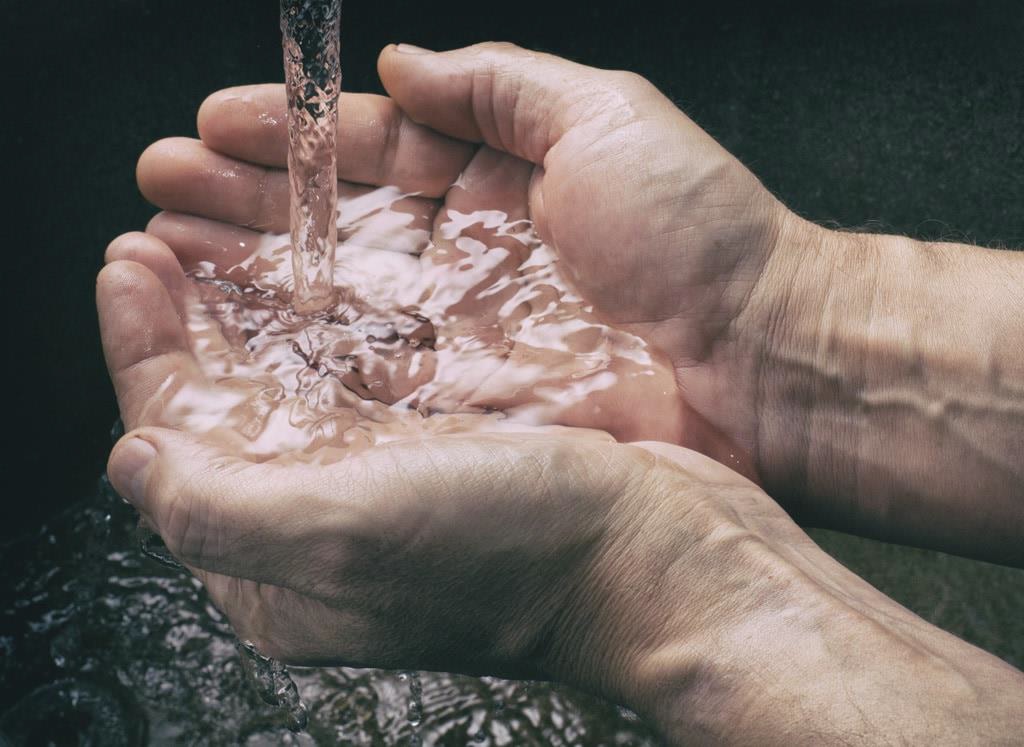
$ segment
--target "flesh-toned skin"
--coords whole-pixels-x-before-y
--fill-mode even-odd
[[[522,207],[601,316],[642,336],[668,355],[680,399],[678,442],[619,443],[558,429],[529,436],[449,436],[383,445],[326,468],[251,463],[201,438],[161,428],[153,395],[168,377],[199,377],[179,314],[189,287],[181,269],[204,259],[240,258],[253,229],[284,229],[286,144],[281,87],[267,86],[215,94],[199,111],[200,142],[179,140],[156,143],[139,161],[139,186],[164,212],[142,233],[113,241],[97,288],[104,347],[128,433],[110,456],[110,478],[202,580],[242,635],[285,661],[439,669],[565,680],[643,712],[672,742],[1011,742],[1024,715],[1024,677],[1010,666],[930,626],[855,577],[818,549],[761,487],[691,448],[743,470],[804,516],[838,526],[1022,564],[1023,531],[1022,258],[982,249],[830,233],[791,215],[739,164],[645,81],[502,45],[482,45],[442,54],[388,47],[380,58],[381,77],[392,98],[346,95],[339,132],[339,178],[355,184],[391,184],[437,201],[480,154],[506,153],[530,172]]]

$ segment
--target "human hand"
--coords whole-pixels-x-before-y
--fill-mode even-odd
[[[629,73],[601,71],[506,45],[485,44],[441,54],[387,47],[379,61],[380,76],[391,97],[409,118],[450,136],[511,153],[534,165],[526,204],[539,234],[553,246],[568,277],[602,318],[647,340],[668,356],[683,408],[679,438],[673,439],[757,479],[801,521],[1020,565],[1022,561],[1022,380],[1024,255],[953,244],[928,244],[894,236],[869,236],[827,230],[801,219],[781,204],[736,160],[644,80]]]
[[[628,445],[556,431],[516,435],[445,436],[379,445],[328,466],[241,459],[220,440],[147,425],[161,420],[161,390],[168,378],[200,375],[174,301],[186,281],[170,250],[155,238],[137,234],[117,241],[98,281],[98,301],[106,353],[128,433],[112,452],[108,472],[115,488],[130,499],[178,557],[192,567],[241,635],[284,662],[434,669],[558,679],[628,705],[652,720],[673,743],[700,741],[773,744],[812,734],[815,741],[1005,739],[1019,721],[1020,673],[916,618],[832,561],[754,484],[695,452],[659,443]],[[960,704],[965,690],[974,696],[950,719],[950,704]]]
[[[651,86],[636,76],[593,69],[501,45],[483,45],[440,55],[404,54],[388,47],[380,59],[381,78],[394,99],[343,94],[339,138],[339,177],[355,183],[388,184],[423,196],[427,221],[448,210],[479,206],[502,209],[512,218],[528,218],[558,254],[559,264],[600,318],[638,335],[668,355],[667,365],[626,395],[618,390],[604,420],[573,417],[566,424],[602,427],[625,439],[652,438],[690,445],[748,474],[754,474],[758,351],[769,303],[761,298],[762,273],[772,250],[783,210],[752,175]],[[247,254],[253,235],[224,227],[230,224],[280,231],[285,229],[287,192],[283,171],[286,143],[283,90],[279,85],[226,90],[209,98],[199,114],[201,144],[180,139],[157,143],[140,160],[139,181],[144,194],[169,212],[156,217],[147,230],[168,242],[188,268],[201,258],[229,266]],[[477,89],[474,103],[466,86],[473,77],[489,84]],[[493,101],[493,121],[475,118]],[[183,212],[222,222],[216,225],[186,217]],[[522,98],[513,99],[509,85],[522,86]],[[449,187],[458,180],[470,194]],[[428,201],[444,199],[440,211]]]
[[[637,530],[710,508],[709,521],[729,520],[731,498],[713,508],[698,497],[721,487],[742,508],[749,498],[793,533],[800,532],[756,487],[717,464],[687,451],[678,457],[693,475],[656,456],[662,445],[626,446],[598,434],[554,428],[510,435],[435,436],[378,445],[330,465],[246,459],[236,441],[220,433],[197,435],[152,425],[166,423],[167,387],[197,385],[204,376],[181,317],[190,286],[170,248],[152,236],[132,233],[113,242],[98,282],[98,302],[105,352],[128,432],[110,456],[109,474],[117,490],[130,498],[175,554],[194,570],[238,630],[267,653],[288,661],[427,668],[563,679],[611,694],[622,692],[633,673],[628,654],[642,634],[622,604],[648,585],[654,567],[613,562],[620,552],[632,555]],[[656,487],[662,472],[693,486],[695,498],[682,502]],[[650,563],[671,563],[660,547]],[[703,521],[692,524],[698,534],[709,528]]]
[[[600,70],[504,44],[482,44],[450,52],[434,53],[388,46],[379,59],[379,73],[386,90],[409,118],[448,135],[513,154],[533,165],[528,196],[528,211],[540,235],[554,247],[571,281],[602,318],[649,341],[669,357],[685,413],[677,443],[695,448],[748,475],[757,474],[759,366],[787,270],[775,268],[770,261],[790,213],[740,163],[644,79],[632,73]]]
[[[343,208],[338,265],[353,307],[389,304],[415,306],[437,326],[438,351],[454,338],[471,341],[472,355],[464,358],[457,376],[448,376],[438,397],[436,382],[416,392],[416,403],[407,395],[424,381],[402,382],[403,375],[385,377],[400,390],[367,392],[365,381],[343,381],[362,396],[443,412],[535,409],[530,420],[601,429],[624,441],[643,437],[674,441],[681,439],[684,417],[672,367],[663,355],[641,338],[608,326],[561,278],[561,265],[547,247],[534,245],[528,189],[534,166],[523,160],[485,146],[477,148],[408,122],[390,100],[375,96],[345,95],[339,136],[341,192],[348,205],[376,203],[391,187],[375,192],[360,184],[393,185],[408,195],[389,206],[390,215],[409,219],[403,228],[371,226],[376,217],[365,211],[347,224]],[[165,211],[151,221],[148,231],[166,242],[189,272],[251,284],[253,278],[241,264],[268,263],[257,249],[268,234],[287,230],[286,136],[282,86],[258,86],[227,90],[209,98],[199,114],[200,142],[179,137],[155,143],[140,159],[138,174],[141,191]],[[433,367],[432,353],[420,348],[404,359],[428,360],[413,367],[429,380]],[[359,362],[364,372],[384,360],[379,354]],[[590,385],[603,372],[611,373],[613,384]],[[547,398],[550,410],[537,418],[537,400]]]

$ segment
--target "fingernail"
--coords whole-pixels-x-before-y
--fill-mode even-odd
[[[414,55],[433,54],[432,51],[414,45],[403,43],[401,43],[396,46],[396,51],[400,53]]]
[[[111,462],[108,469],[108,478],[117,492],[129,501],[136,502],[143,498],[147,469],[148,465],[156,458],[157,453],[154,447],[148,442],[140,438],[134,437],[116,448],[116,459]]]

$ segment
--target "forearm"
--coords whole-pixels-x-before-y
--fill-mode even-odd
[[[1008,744],[1017,739],[1024,714],[1024,677],[1005,663],[920,621],[901,620],[902,609],[889,601],[866,613],[843,594],[835,594],[794,575],[783,592],[759,599],[759,608],[748,611],[746,618],[714,623],[708,636],[671,637],[645,659],[634,704],[673,744]]]
[[[837,233],[794,218],[785,229],[773,262],[777,273],[793,280],[784,288],[762,370],[758,463],[769,491],[788,502],[803,521],[1020,565],[1024,558],[1024,254],[951,244],[926,244],[901,237]]]
[[[1024,676],[1004,662],[926,623],[835,562],[796,528],[778,530],[783,520],[770,517],[744,524],[748,533],[713,532],[699,547],[688,547],[685,552],[729,555],[712,582],[720,592],[700,588],[692,577],[676,577],[670,564],[645,608],[671,608],[671,613],[644,615],[645,621],[657,621],[657,632],[649,632],[636,647],[625,700],[655,724],[672,743],[755,744],[1005,744],[1017,739],[1024,714]],[[665,535],[665,546],[656,553],[672,558],[670,535]],[[737,589],[737,595],[722,594],[722,590]]]

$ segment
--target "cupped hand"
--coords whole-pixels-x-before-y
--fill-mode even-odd
[[[758,362],[777,295],[774,287],[785,281],[767,268],[789,213],[748,170],[689,119],[649,82],[633,73],[599,70],[505,44],[483,44],[450,52],[430,53],[398,46],[385,49],[379,60],[380,76],[389,94],[410,119],[461,140],[481,142],[534,164],[527,206],[541,236],[553,245],[575,285],[605,319],[648,340],[668,355],[687,409],[681,441],[745,472],[753,471],[744,456],[756,457]]]
[[[791,743],[794,724],[829,741],[898,735],[947,737],[948,705],[971,691],[969,729],[999,724],[980,708],[1014,695],[1020,673],[929,626],[827,558],[758,487],[720,464],[668,443],[623,444],[573,431],[438,436],[378,445],[327,466],[246,459],[228,440],[162,428],[169,382],[204,383],[184,322],[191,287],[180,266],[210,261],[227,269],[246,257],[258,230],[285,230],[284,129],[280,87],[222,93],[208,101],[199,117],[202,141],[158,144],[139,164],[145,194],[168,210],[149,227],[155,236],[131,234],[113,243],[97,287],[105,350],[128,433],[110,456],[110,478],[203,581],[242,636],[285,661],[428,668],[560,679],[628,704],[652,716],[667,735],[739,743]],[[339,134],[342,178],[353,184],[391,184],[421,195],[422,219],[430,225],[473,178],[495,177],[488,204],[532,220],[597,313],[667,351],[684,412],[675,439],[730,462],[734,447],[756,451],[758,337],[768,334],[777,284],[785,279],[772,254],[789,218],[748,173],[643,81],[501,46],[487,45],[446,54],[386,49],[380,73],[393,98],[348,96]],[[626,407],[621,411],[641,436],[648,421]],[[649,402],[650,389],[631,392],[636,402]]]
[[[648,438],[679,443],[702,451],[748,475],[756,475],[758,367],[775,296],[764,289],[782,282],[767,270],[786,212],[747,170],[643,79],[631,74],[599,70],[505,45],[486,44],[441,54],[390,47],[383,51],[378,68],[391,98],[344,93],[340,107],[339,178],[351,185],[392,185],[419,196],[408,203],[420,223],[435,230],[429,260],[439,259],[433,248],[447,249],[435,229],[453,210],[498,209],[514,220],[529,219],[557,255],[561,269],[601,319],[640,337],[668,357],[656,376],[617,390],[602,407],[603,418],[575,411],[563,423],[606,429],[622,440]],[[228,268],[251,252],[255,231],[287,231],[286,121],[282,86],[261,86],[226,90],[207,99],[199,114],[200,141],[172,139],[154,145],[139,162],[139,183],[147,197],[165,210],[147,229],[170,245],[187,269],[204,260]]]
[[[131,500],[176,556],[196,572],[239,633],[268,654],[292,662],[431,669],[561,679],[625,700],[651,639],[679,600],[659,596],[657,581],[668,568],[680,569],[679,550],[686,545],[694,599],[707,584],[740,574],[742,555],[726,544],[708,543],[709,532],[746,531],[744,522],[772,525],[777,536],[803,536],[779,508],[751,483],[699,454],[663,444],[623,445],[596,434],[556,428],[523,433],[434,436],[379,445],[329,465],[248,461],[225,439],[154,426],[164,421],[167,382],[196,383],[203,377],[180,313],[191,287],[169,247],[149,234],[129,234],[112,243],[98,283],[98,302],[105,352],[128,433],[110,454],[109,475],[116,489]]]

